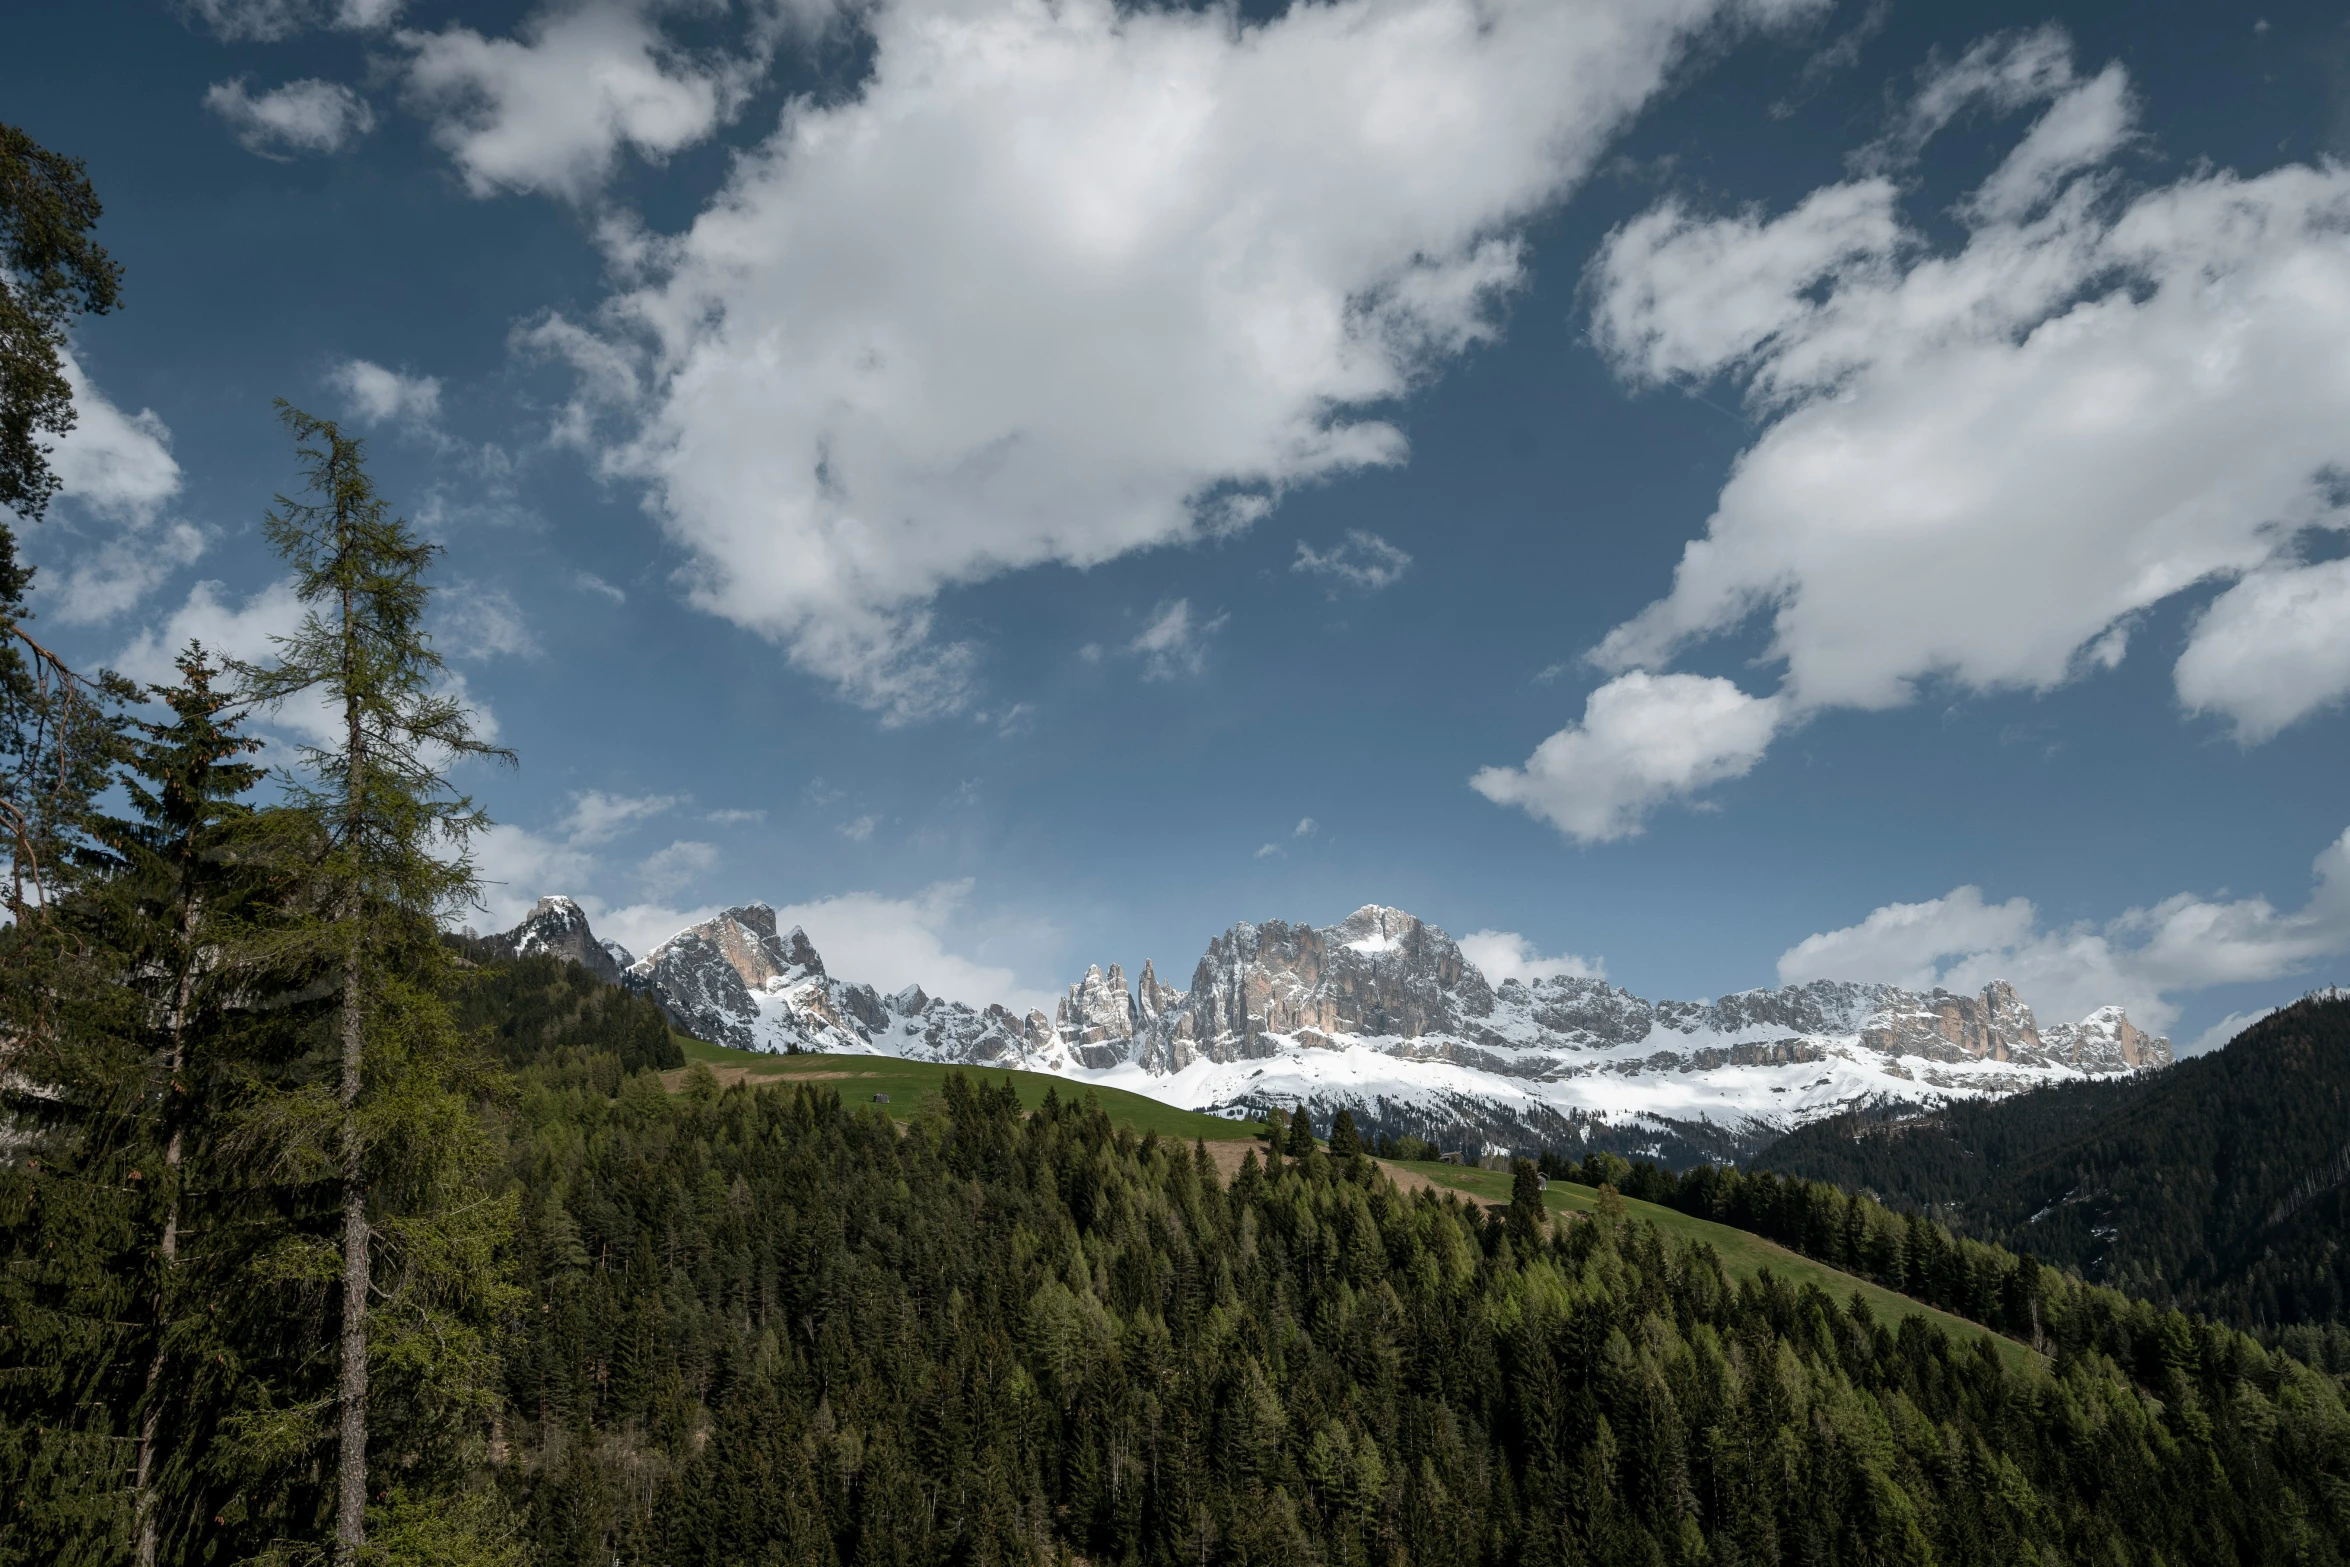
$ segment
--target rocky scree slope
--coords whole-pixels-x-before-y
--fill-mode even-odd
[[[1149,961],[1131,986],[1120,964],[1089,968],[1048,1015],[942,1000],[914,985],[893,995],[831,976],[804,929],[778,930],[772,908],[752,903],[683,930],[622,970],[621,982],[656,999],[684,1031],[742,1049],[889,1053],[922,1059],[1051,1071],[1100,1080],[1193,1108],[1233,1113],[1305,1105],[1321,1116],[1347,1105],[1368,1129],[1524,1148],[1580,1142],[1673,1160],[1738,1155],[1808,1121],[1874,1104],[1925,1105],[2006,1095],[2044,1084],[2111,1077],[2169,1063],[2171,1044],[2134,1027],[2118,1006],[2043,1028],[2011,986],[1997,981],[1976,995],[1827,980],[1700,1001],[1650,1001],[1594,978],[1488,981],[1447,933],[1403,911],[1370,904],[1328,928],[1278,921],[1236,924],[1211,940],[1183,992],[1162,982]],[[567,899],[549,899],[509,938],[557,951],[555,934],[524,934],[578,910]],[[599,951],[580,916],[571,951]]]

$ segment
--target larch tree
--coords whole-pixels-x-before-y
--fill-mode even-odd
[[[267,667],[238,665],[246,698],[267,709],[307,703],[332,728],[333,740],[304,747],[285,791],[319,826],[314,937],[336,978],[331,1033],[318,1079],[289,1091],[275,1118],[290,1146],[309,1149],[339,1192],[331,1287],[340,1299],[334,1358],[333,1560],[354,1567],[367,1547],[373,1370],[392,1370],[398,1417],[430,1432],[430,1440],[387,1444],[387,1463],[401,1472],[376,1490],[394,1501],[408,1483],[429,1487],[451,1478],[451,1434],[490,1406],[495,1365],[488,1324],[511,1304],[503,1261],[513,1210],[480,1188],[489,1153],[474,1105],[498,1082],[443,1005],[453,958],[438,934],[442,920],[475,901],[476,881],[467,846],[487,818],[449,782],[449,768],[467,759],[511,759],[479,735],[472,715],[448,692],[446,672],[426,630],[429,567],[440,551],[392,514],[367,473],[361,441],[280,401],[306,483],[301,499],[282,497],[264,519],[270,542],[294,569],[305,616]],[[329,1264],[322,1245],[311,1256],[321,1282]]]

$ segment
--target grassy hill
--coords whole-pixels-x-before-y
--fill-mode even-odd
[[[875,1094],[887,1094],[891,1116],[903,1120],[925,1093],[942,1091],[947,1075],[958,1072],[992,1083],[1010,1081],[1024,1110],[1034,1111],[1053,1090],[1064,1103],[1076,1104],[1092,1094],[1114,1123],[1183,1140],[1231,1141],[1250,1138],[1260,1130],[1257,1123],[1233,1121],[1181,1109],[1131,1092],[1064,1079],[1055,1074],[913,1061],[891,1056],[810,1054],[782,1055],[739,1050],[678,1036],[689,1067],[663,1075],[674,1089],[693,1064],[707,1065],[724,1083],[743,1078],[759,1086],[785,1086],[801,1082],[821,1082],[836,1087],[846,1105],[871,1104]]]

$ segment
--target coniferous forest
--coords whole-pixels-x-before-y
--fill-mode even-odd
[[[2330,1564],[2350,1559],[2350,1371],[2322,1340],[2267,1344],[1812,1182],[1584,1162],[1600,1204],[1572,1222],[1547,1213],[1530,1164],[1506,1207],[1396,1186],[1346,1130],[1318,1147],[1302,1122],[1224,1175],[1203,1148],[1132,1134],[1084,1099],[1025,1113],[1009,1084],[958,1076],[898,1122],[820,1086],[727,1088],[689,1069],[657,1008],[548,957],[480,962],[447,935],[477,893],[464,846],[485,824],[451,770],[505,760],[477,738],[423,631],[437,556],[373,489],[362,446],[331,423],[285,407],[291,487],[264,515],[309,614],[263,663],[183,650],[176,683],[148,690],[66,668],[26,628],[21,570],[0,577],[0,721],[10,873],[0,947],[0,1563],[929,1564],[1018,1562],[1347,1564]],[[76,166],[5,134],[9,385],[35,387],[73,311],[112,304],[113,273],[84,239],[98,206]],[[1624,1189],[1753,1228],[2000,1330],[2006,1346],[1724,1266],[1632,1214]],[[35,399],[0,421],[1,499],[33,516],[49,484],[37,442],[71,407]],[[327,712],[332,735],[265,777],[252,727],[288,700]]]

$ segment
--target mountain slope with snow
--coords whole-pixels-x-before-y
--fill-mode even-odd
[[[1184,992],[1163,984],[1148,961],[1133,988],[1119,964],[1090,968],[1049,1016],[933,998],[916,985],[892,995],[830,975],[805,930],[778,931],[772,908],[753,903],[679,932],[620,973],[697,1036],[746,1049],[885,1053],[921,1059],[1047,1071],[1136,1091],[1190,1108],[1229,1113],[1305,1105],[1322,1117],[1344,1104],[1369,1129],[1520,1148],[1595,1141],[1672,1158],[1734,1154],[1791,1128],[1856,1106],[2000,1097],[2045,1084],[2166,1065],[2172,1046],[2135,1028],[2117,1006],[2044,1028],[2004,981],[1971,995],[1828,980],[1701,1001],[1650,1001],[1593,978],[1558,977],[1492,986],[1447,933],[1403,911],[1369,904],[1333,926],[1238,923],[1211,940]],[[532,920],[561,904],[561,950],[585,963],[602,954],[570,900],[546,899]],[[559,948],[543,934],[531,950]]]

